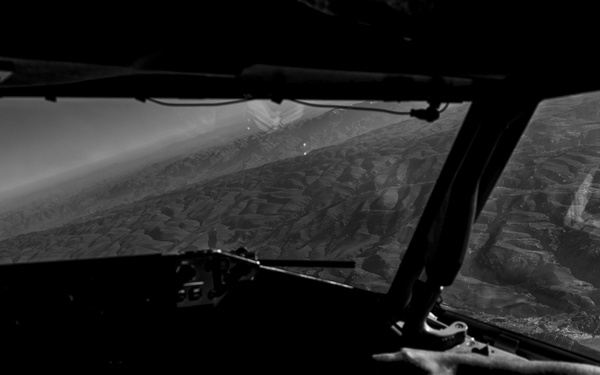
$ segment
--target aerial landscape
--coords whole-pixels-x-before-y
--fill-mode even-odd
[[[383,292],[388,286],[400,261],[399,254],[405,249],[468,106],[450,108],[444,120],[429,124],[403,116],[369,112],[333,110],[273,131],[250,135],[225,144],[182,155],[144,167],[138,171],[97,183],[73,195],[56,199],[46,199],[0,214],[1,229],[0,256],[4,262],[26,262],[213,248],[232,250],[245,246],[262,258],[317,259],[353,259],[358,265],[355,270],[300,270],[308,274]],[[368,106],[382,106],[393,109],[408,105],[363,103]]]
[[[37,191],[28,191],[0,202],[0,264],[215,249],[231,251],[243,246],[256,253],[259,259],[355,260],[356,269],[301,268],[293,271],[385,294],[391,282],[470,104],[466,103],[451,105],[435,123],[384,113],[337,109],[301,111],[291,105],[273,117],[266,107],[249,107],[246,116],[233,118],[208,132],[130,157],[126,162],[103,165]],[[542,102],[474,227],[464,265],[454,284],[443,292],[444,306],[487,322],[598,358],[600,353],[600,309],[600,237],[600,173],[600,95],[594,94]],[[412,103],[362,102],[357,105],[403,111],[416,106]]]

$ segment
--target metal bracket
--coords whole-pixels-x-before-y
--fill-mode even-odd
[[[424,329],[415,333],[407,333],[403,332],[404,322],[398,322],[391,328],[402,337],[411,348],[415,348],[431,350],[447,350],[463,343],[467,336],[467,331],[468,327],[466,323],[458,321],[446,326],[430,317],[424,324]],[[439,327],[441,328],[434,328],[429,322]]]
[[[252,280],[258,271],[259,267],[258,263],[242,256],[222,252],[218,250],[185,253],[187,259],[183,259],[177,268],[176,272],[183,284],[177,292],[177,307],[187,307],[207,305],[216,306],[231,287],[240,282]]]

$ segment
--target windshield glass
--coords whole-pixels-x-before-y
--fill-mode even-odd
[[[168,107],[131,100],[60,100],[56,103],[27,99],[4,99],[0,101],[0,176],[0,262],[5,263],[30,262],[210,249],[232,251],[244,246],[260,259],[347,260],[357,262],[354,269],[307,267],[292,270],[378,292],[386,292],[468,108],[468,104],[450,105],[433,124],[401,115],[368,111],[316,108],[285,101],[280,105],[262,100],[217,107]],[[346,102],[337,104],[401,111],[426,107],[425,103]]]
[[[541,103],[475,225],[471,237],[465,262],[454,284],[442,293],[446,308],[455,310],[501,327],[577,352],[600,359],[600,239],[600,125],[600,92],[545,101]]]

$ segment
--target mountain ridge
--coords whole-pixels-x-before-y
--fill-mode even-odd
[[[106,179],[82,190],[74,195],[60,195],[31,204],[18,210],[0,214],[0,238],[8,238],[17,234],[59,226],[73,219],[125,203],[132,202],[142,197],[158,194],[191,183],[274,160],[304,153],[327,144],[338,142],[377,126],[381,118],[384,124],[398,118],[392,115],[380,114],[375,116],[362,112],[356,112],[333,110],[309,116],[269,132],[250,132],[251,134],[233,142],[215,143],[211,138],[202,143],[210,143],[206,149],[193,152],[196,143],[188,144],[192,150],[177,148],[165,157],[151,164],[137,168],[137,172]],[[234,127],[224,128],[225,132],[245,131],[249,124],[241,123]],[[395,104],[374,104],[392,108],[406,106]],[[360,124],[361,119],[370,119],[371,123]]]

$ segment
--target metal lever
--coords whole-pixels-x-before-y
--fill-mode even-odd
[[[440,328],[434,328],[427,322],[424,323],[422,331],[415,332],[404,329],[408,327],[402,322],[398,322],[391,328],[402,337],[404,346],[419,349],[424,349],[438,351],[445,351],[461,344],[466,340],[468,326],[463,322],[458,321],[453,323],[449,326],[445,326],[436,321]]]
[[[427,282],[417,281],[414,286],[415,292],[408,313],[403,323],[402,336],[407,346],[414,348],[433,350],[446,350],[451,348],[464,342],[466,338],[467,325],[462,322],[456,322],[449,326],[446,326],[436,320],[432,320],[431,310],[437,301],[440,294],[443,288],[438,285],[438,283],[430,279]],[[438,328],[433,327],[428,323],[433,321]]]

